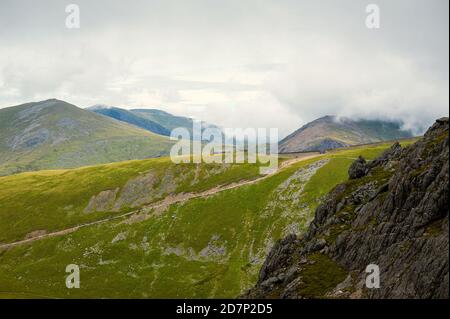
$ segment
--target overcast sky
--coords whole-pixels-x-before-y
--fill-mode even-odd
[[[431,124],[435,118],[448,115],[449,94],[448,51],[448,0],[326,0],[291,1],[235,0],[91,1],[41,1],[0,0],[0,108],[27,102],[56,97],[82,107],[103,104],[127,108],[159,108],[176,114],[196,117],[226,127],[278,127],[283,136],[306,122],[328,114],[372,118],[391,118],[404,120],[407,126],[420,131]],[[381,29],[367,29],[365,6],[370,3],[378,4],[381,11]],[[81,29],[67,29],[65,8],[70,2],[80,6]]]

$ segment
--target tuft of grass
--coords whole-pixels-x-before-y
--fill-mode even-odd
[[[442,224],[442,220],[437,220],[439,221],[435,221],[428,225],[425,229],[424,236],[430,237],[434,237],[438,236],[443,233]]]
[[[300,274],[303,283],[298,292],[302,296],[308,298],[324,298],[326,294],[338,284],[344,280],[348,274],[348,273],[328,256],[320,253],[315,253],[307,257],[312,263],[304,266],[301,271]]]

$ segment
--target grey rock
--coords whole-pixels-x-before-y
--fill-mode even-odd
[[[367,164],[365,159],[361,156],[359,156],[358,159],[353,162],[348,171],[349,178],[351,179],[355,179],[363,177],[367,174],[368,170]]]

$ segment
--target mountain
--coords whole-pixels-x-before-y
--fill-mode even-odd
[[[132,109],[131,112],[144,118],[155,122],[166,128],[167,130],[171,131],[176,128],[183,127],[187,129],[192,137],[193,135],[193,119],[188,117],[179,116],[173,115],[164,111],[155,109]],[[213,124],[201,121],[202,132],[207,128],[214,128],[220,130],[220,128]],[[203,141],[208,141],[209,139],[207,138]]]
[[[127,110],[115,107],[101,106],[94,106],[87,109],[96,113],[104,115],[115,119],[124,122],[134,125],[149,131],[157,134],[166,136],[170,136],[170,130],[167,128],[152,120],[146,118]]]
[[[164,111],[155,109],[135,109],[127,110],[115,107],[97,105],[87,108],[89,110],[99,114],[105,115],[113,118],[142,128],[161,135],[170,136],[171,131],[176,128],[181,127],[186,128],[192,136],[193,126],[193,119],[186,117],[173,115]],[[202,121],[202,131],[206,128],[212,127],[215,128],[219,128],[216,126]]]
[[[148,120],[154,121],[164,127],[171,132],[175,128],[180,127],[184,127],[188,129],[191,134],[192,130],[193,121],[191,118],[180,116],[176,116],[161,110],[153,109],[132,109],[131,112]]]
[[[29,103],[11,107],[0,109],[0,175],[26,171],[53,168],[72,167],[117,161],[153,157],[168,154],[170,148],[173,143],[167,138],[116,120],[84,110],[66,102],[54,99],[44,101]]]
[[[278,242],[269,253],[260,272],[257,284],[243,296],[253,298],[449,298],[449,121],[447,117],[438,120],[419,141],[405,149],[396,143],[381,156],[368,162],[360,156],[349,168],[349,180],[335,187],[316,210],[314,219],[303,236],[290,235]],[[380,274],[379,287],[369,289],[366,285],[369,274],[373,274],[377,266]]]
[[[334,116],[325,116],[307,124],[280,141],[279,149],[280,153],[290,153],[297,152],[318,151],[322,152],[329,149],[355,145],[373,143],[383,141],[412,137],[412,133],[401,129],[401,124],[397,122],[393,122],[377,120],[352,120],[348,118],[338,118]]]

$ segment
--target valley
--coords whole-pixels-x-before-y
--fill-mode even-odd
[[[361,154],[368,159],[378,157],[391,143],[380,143],[297,158],[286,156],[280,158],[280,170],[274,174],[261,176],[257,164],[174,164],[167,158],[160,158],[116,163],[72,169],[23,173],[0,178],[0,287],[0,297],[15,295],[56,298],[234,298],[256,283],[259,270],[267,253],[277,240],[291,233],[300,234],[306,230],[321,199],[337,184],[347,179],[348,166]],[[64,283],[66,264],[78,264],[81,270],[81,288],[68,290]]]

